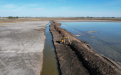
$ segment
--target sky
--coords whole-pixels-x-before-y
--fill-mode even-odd
[[[12,16],[29,17],[88,17],[86,16],[93,17],[121,17],[121,0],[0,0],[0,16],[3,17]]]

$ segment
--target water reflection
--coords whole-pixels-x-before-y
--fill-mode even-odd
[[[59,75],[58,67],[57,62],[57,61],[54,48],[52,40],[52,38],[51,34],[49,30],[49,26],[50,24],[46,26],[46,34],[45,32],[46,37],[45,46],[44,52],[44,56],[43,60],[44,58],[43,63],[43,67],[41,75]]]
[[[112,59],[116,61],[121,63],[121,33],[120,35],[121,29],[120,30],[121,26],[121,22],[60,22],[62,23],[61,28],[62,28],[70,32],[74,35],[81,35],[79,36],[74,36],[77,38],[85,42],[89,43],[89,44],[93,49],[95,51],[100,54],[104,54],[103,55]]]

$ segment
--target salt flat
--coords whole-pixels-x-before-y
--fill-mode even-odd
[[[43,52],[45,40],[46,36],[45,38],[44,31],[39,29],[41,29],[41,28],[45,29],[46,25],[50,22],[48,21],[27,21],[29,22],[17,23],[7,23],[0,26],[0,75],[40,75],[41,69],[42,71],[43,56]]]

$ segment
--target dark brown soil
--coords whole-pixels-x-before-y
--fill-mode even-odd
[[[45,31],[45,29],[43,28],[39,28],[41,29],[35,29],[33,30],[40,31]]]
[[[58,23],[54,21],[51,21],[50,30],[51,34],[52,32],[53,40],[57,56],[57,58],[59,62],[59,66],[61,73],[61,75],[121,75],[119,72],[119,69],[114,65],[113,65],[106,60],[102,57],[93,51],[92,51],[90,46],[89,46],[84,42],[81,41],[76,38],[71,34],[68,32],[64,30],[59,27],[61,24]],[[58,40],[64,36],[65,37],[69,37],[69,38],[71,42],[71,44],[68,43],[64,44],[59,44]]]

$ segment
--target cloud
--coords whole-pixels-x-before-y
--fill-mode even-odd
[[[72,17],[79,16],[84,16],[84,17],[88,16],[97,17],[95,16],[99,17],[97,16],[101,17],[100,16],[102,17],[107,16],[105,17],[110,16],[115,16],[113,17],[120,16],[121,16],[121,11],[116,11],[118,12],[114,11],[110,12],[109,11],[105,11],[98,6],[96,7],[91,6],[89,7],[90,6],[85,7],[81,7],[77,8],[79,7],[76,8],[75,6],[63,5],[61,4],[67,4],[63,2],[65,1],[65,2],[68,0],[56,0],[61,2],[58,2],[62,5],[58,5],[56,8],[53,4],[52,6],[48,5],[49,4],[52,2],[45,3],[44,5],[44,3],[40,4],[41,3],[37,4],[39,3],[33,4],[20,4],[16,5],[14,4],[0,5],[0,16],[33,16],[31,17],[35,16],[33,17],[39,16],[54,17],[60,17],[58,16],[66,17],[70,17],[74,16]],[[105,6],[105,5],[106,4],[102,5]],[[84,11],[81,11],[82,10]]]
[[[8,5],[4,5],[0,6],[0,8],[5,10],[8,9],[14,9],[12,8],[17,9],[30,7],[34,7],[38,5],[36,4],[32,4],[20,5],[10,4],[6,4]]]
[[[7,8],[16,8],[16,5],[12,4],[10,4],[6,5],[0,6],[6,9]]]
[[[8,5],[4,5],[0,6],[0,16],[6,16],[4,17],[11,16],[41,16],[41,12],[43,15],[45,11],[46,13],[46,9],[42,7],[38,6],[38,4],[29,4],[21,5],[7,4]]]
[[[10,4],[6,4],[8,5],[4,5],[0,6],[0,10],[5,10],[12,11],[16,11],[21,10],[21,11],[29,9],[37,8],[38,4],[30,4],[20,5]]]
[[[17,9],[9,10],[0,10],[0,16],[23,16],[21,17],[25,16],[23,17],[29,16],[33,16],[31,17],[35,16],[33,17],[39,16],[46,15],[46,12],[48,12],[49,15],[49,11],[46,11],[44,8],[30,8],[26,9],[18,8]],[[20,9],[20,10],[19,11],[19,9]],[[9,12],[9,13],[8,14],[8,12]]]
[[[49,9],[41,8],[31,8],[33,9],[21,10],[17,10],[19,11],[13,10],[8,10],[10,11],[6,10],[0,10],[0,16],[20,16],[25,17],[29,16],[34,17],[38,16],[39,17],[43,16],[44,17],[88,17],[86,16],[95,17],[120,17],[121,16],[121,12],[97,12],[83,11],[60,11],[62,12],[58,11],[50,11]]]

